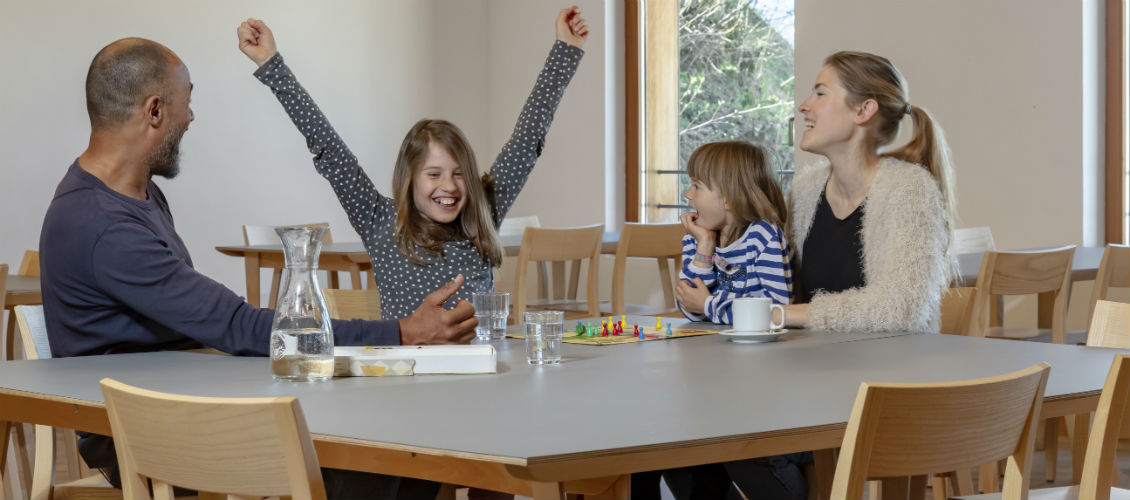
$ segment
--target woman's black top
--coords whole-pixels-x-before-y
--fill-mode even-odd
[[[863,203],[844,219],[838,219],[834,214],[823,191],[811,227],[803,244],[802,259],[799,266],[797,291],[794,303],[806,303],[820,290],[832,293],[863,286],[865,282],[863,268],[862,220],[864,209]]]

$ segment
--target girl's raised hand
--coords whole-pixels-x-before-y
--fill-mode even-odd
[[[587,39],[589,32],[585,19],[581,15],[580,8],[575,5],[560,11],[555,23],[557,39],[579,48],[583,46]]]
[[[237,28],[237,33],[240,50],[259,66],[261,66],[277,53],[277,49],[273,33],[261,20],[249,18]]]

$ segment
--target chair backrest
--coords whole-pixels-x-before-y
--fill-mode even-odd
[[[524,233],[525,228],[530,227],[540,227],[540,222],[538,216],[526,216],[522,217],[508,217],[503,220],[498,230],[499,236],[520,235]]]
[[[571,261],[576,265],[582,260],[588,259],[588,272],[586,288],[587,308],[592,317],[599,316],[598,278],[599,258],[604,228],[603,224],[571,228],[542,228],[526,227],[518,257],[514,291],[516,296],[512,298],[514,318],[519,322],[526,309],[526,284],[528,263],[546,261],[552,262]]]
[[[41,359],[49,359],[53,357],[48,339],[43,309],[42,305],[20,305],[13,309],[17,327],[24,353],[24,359],[30,360]]]
[[[301,407],[295,397],[261,398],[210,398],[161,393],[135,387],[107,378],[100,381],[115,443],[125,498],[150,499],[146,479],[151,479],[155,497],[172,498],[172,486],[245,497],[282,496],[323,499],[326,495],[318,462]]]
[[[1001,498],[1027,498],[1032,453],[1049,367],[1045,362],[1019,371],[995,377],[953,382],[908,384],[900,383],[862,383],[847,426],[832,486],[831,498],[862,498],[864,483],[870,479],[904,477],[971,469],[1008,457]]]
[[[1130,246],[1108,244],[1105,248],[1092,290],[1089,318],[1093,317],[1096,301],[1107,299],[1110,287],[1116,287],[1123,288],[1130,287]]]
[[[978,253],[996,249],[990,227],[986,226],[979,227],[955,229],[953,243],[952,241],[950,252],[954,255],[962,253]]]
[[[245,245],[261,245],[282,244],[274,228],[281,226],[257,225],[242,225]],[[329,244],[333,242],[331,232],[328,222],[317,222],[319,223],[299,224],[295,224],[292,226],[327,227],[327,230],[323,239],[323,244]]]
[[[1117,447],[1122,426],[1128,417],[1128,412],[1130,405],[1130,355],[1122,354],[1115,356],[1098,403],[1088,439],[1079,489],[1079,498],[1110,498],[1111,487],[1116,485],[1117,478],[1114,474]]]
[[[969,316],[976,289],[972,287],[955,287],[947,290],[943,293],[940,306],[941,318],[940,333],[955,335],[967,335],[969,324]]]
[[[986,251],[979,272],[968,331],[969,336],[984,337],[988,321],[988,311],[992,297],[1000,295],[1019,295],[1052,292],[1054,296],[1052,315],[1053,343],[1065,343],[1067,306],[1070,293],[1072,264],[1075,248],[1071,245],[1042,251],[1008,252]]]
[[[1087,336],[1086,346],[1090,346],[1123,349],[1130,349],[1130,304],[1099,300],[1095,306]]]
[[[39,252],[34,250],[26,250],[23,256],[18,273],[20,276],[40,276]]]
[[[380,294],[378,289],[372,288],[359,290],[339,289],[321,289],[326,301],[329,314],[332,319],[348,319],[381,320]]]
[[[612,315],[622,315],[625,311],[625,276],[628,257],[657,258],[660,280],[660,286],[663,293],[667,309],[676,310],[674,294],[674,279],[668,264],[668,259],[672,260],[677,269],[681,264],[682,241],[685,231],[681,224],[647,224],[625,223],[620,233],[614,264],[612,287]]]
[[[6,287],[8,274],[9,264],[0,264],[0,311],[2,311],[5,304],[7,291]]]

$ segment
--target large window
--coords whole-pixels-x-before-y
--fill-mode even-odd
[[[628,78],[628,85],[637,85],[644,105],[637,113],[641,141],[638,163],[628,177],[629,189],[639,189],[638,199],[629,195],[628,219],[646,222],[674,222],[685,208],[682,194],[690,184],[685,174],[685,163],[694,149],[705,143],[723,140],[748,140],[768,147],[785,188],[791,178],[793,159],[792,129],[794,112],[793,69],[793,0],[652,0],[637,3],[640,12],[627,11],[628,16],[639,15],[639,79]],[[635,110],[629,109],[630,121]]]

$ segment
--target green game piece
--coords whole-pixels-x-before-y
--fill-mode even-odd
[[[585,332],[585,328],[583,324],[582,323],[578,322],[576,326],[576,332],[578,335],[586,333]]]

